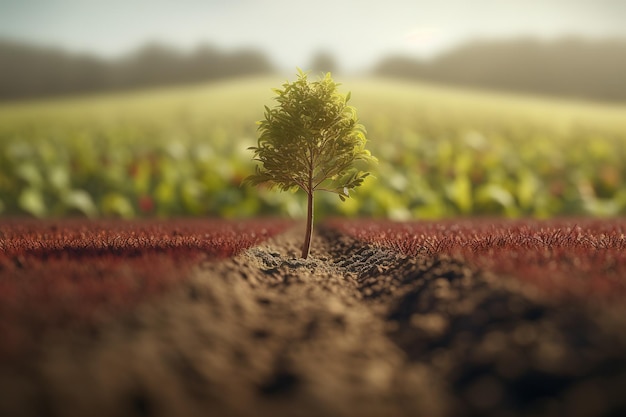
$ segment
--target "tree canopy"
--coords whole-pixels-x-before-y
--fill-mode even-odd
[[[281,89],[275,89],[277,105],[272,108],[265,106],[265,118],[258,123],[259,136],[257,146],[249,148],[254,152],[254,160],[259,161],[255,172],[243,181],[252,185],[266,183],[283,191],[304,190],[309,198],[308,224],[309,235],[313,214],[313,192],[325,191],[337,194],[342,201],[350,196],[349,191],[359,186],[370,173],[356,167],[357,161],[371,162],[376,160],[365,147],[367,141],[365,127],[358,121],[356,109],[348,104],[350,93],[344,94],[337,91],[338,85],[328,73],[319,81],[309,82],[306,72],[298,70],[298,79],[293,82],[286,82]],[[303,250],[304,259],[309,254],[305,241],[306,254]]]

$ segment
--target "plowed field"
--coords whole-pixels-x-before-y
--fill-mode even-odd
[[[564,256],[564,245],[553,251],[554,259],[534,265],[535,280],[496,265],[503,247],[498,240],[471,240],[464,246],[445,245],[407,244],[416,225],[405,228],[407,235],[373,235],[391,225],[365,221],[325,222],[316,229],[310,258],[299,259],[302,227],[273,221],[246,223],[154,222],[132,235],[126,223],[97,223],[99,230],[92,234],[85,224],[67,229],[66,221],[0,223],[0,314],[2,353],[0,360],[0,416],[577,416],[626,416],[626,309],[622,298],[626,275],[617,249],[598,247]],[[497,228],[529,234],[561,230],[561,236],[597,237],[595,241],[623,245],[623,221],[608,221],[598,234],[592,223],[578,223],[578,230],[566,222],[543,223],[537,227],[498,221]],[[611,297],[604,291],[554,291],[569,286],[561,271],[574,271],[572,287],[589,289],[578,282],[599,275],[585,272],[588,265],[601,265],[601,275],[610,277]],[[484,237],[486,227],[463,221],[459,230],[444,224],[420,229],[420,234],[444,230],[444,235]],[[211,232],[221,223],[221,234],[231,240],[230,251],[216,250]],[[610,263],[587,263],[586,253],[612,259]],[[16,244],[22,236],[34,236],[32,245]],[[515,251],[531,251],[528,240]],[[564,269],[550,262],[574,262]],[[559,245],[557,237],[540,245]],[[544,276],[551,286],[541,285]]]

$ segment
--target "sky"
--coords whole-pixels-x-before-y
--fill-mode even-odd
[[[427,59],[473,39],[497,38],[534,37],[548,40],[568,36],[593,38],[626,37],[626,0],[308,0],[0,0],[0,37],[59,47],[76,52],[86,52],[107,57],[122,56],[149,42],[161,42],[189,51],[203,42],[225,50],[252,48],[265,52],[270,60],[281,69],[305,68],[316,52],[328,52],[334,56],[340,68],[349,72],[370,68],[384,56],[398,54]]]

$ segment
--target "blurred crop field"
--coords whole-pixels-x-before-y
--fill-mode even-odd
[[[626,214],[626,189],[621,185],[626,175],[626,105],[568,101],[528,96],[491,93],[392,80],[338,78],[343,92],[352,91],[352,102],[368,132],[368,147],[379,160],[365,184],[344,204],[335,195],[318,195],[317,215],[381,217],[397,220],[450,217],[464,215],[493,215],[511,217],[570,215],[612,216]],[[302,196],[240,186],[241,180],[255,169],[248,147],[256,144],[256,121],[263,117],[263,105],[273,105],[271,88],[279,87],[286,78],[264,77],[189,86],[51,100],[0,104],[0,216],[172,217],[177,216],[250,217],[268,215],[303,216],[305,207]]]

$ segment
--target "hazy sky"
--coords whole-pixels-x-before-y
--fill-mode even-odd
[[[158,41],[188,49],[202,42],[225,49],[249,47],[262,49],[274,63],[284,69],[292,69],[296,66],[306,67],[315,51],[325,50],[332,53],[343,70],[365,69],[386,54],[401,53],[418,57],[427,57],[450,47],[477,37],[509,37],[530,35],[545,38],[575,35],[591,37],[626,36],[626,0],[309,0],[61,0],[0,0],[0,36],[63,47],[69,50],[116,56],[126,53],[149,41]]]

